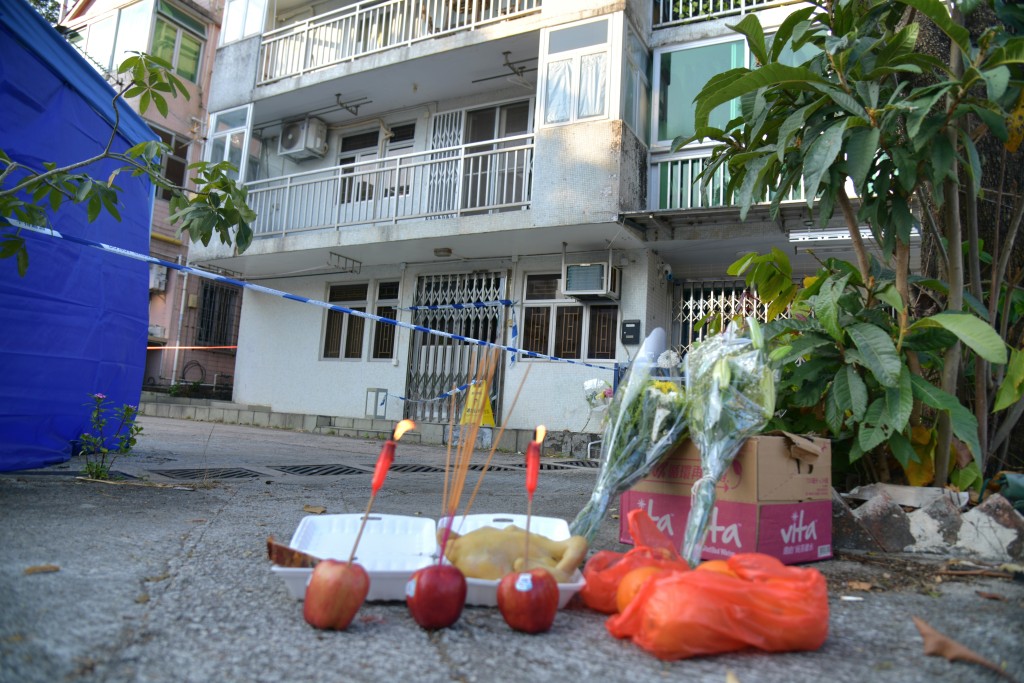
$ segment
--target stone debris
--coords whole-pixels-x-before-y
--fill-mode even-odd
[[[1024,515],[1014,509],[1010,502],[998,493],[989,494],[980,505],[964,512],[959,494],[947,495],[942,489],[921,487],[905,487],[875,484],[843,495],[833,492],[833,546],[838,549],[896,552],[915,552],[965,556],[989,562],[1011,562],[1024,560]],[[907,513],[906,507],[916,508]]]

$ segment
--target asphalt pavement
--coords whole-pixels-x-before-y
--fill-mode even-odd
[[[893,582],[884,557],[859,558],[846,555],[813,565],[829,580],[829,637],[819,651],[777,654],[752,651],[671,662],[660,661],[628,641],[615,640],[605,629],[605,617],[573,601],[560,611],[549,633],[533,636],[511,631],[494,607],[467,607],[454,627],[432,633],[418,628],[402,602],[366,603],[346,632],[314,631],[266,558],[265,543],[268,534],[287,542],[310,507],[332,513],[362,513],[380,441],[145,416],[136,454],[116,461],[114,469],[129,477],[126,484],[91,483],[74,478],[82,464],[74,461],[39,472],[0,473],[0,681],[15,683],[70,681],[208,682],[357,681],[492,682],[639,681],[791,682],[808,681],[998,681],[1007,679],[977,665],[926,655],[913,615],[1004,668],[1006,675],[1024,682],[1024,585],[1001,578],[970,577],[927,584]],[[437,518],[441,511],[445,449],[402,441],[392,470],[374,505],[374,512]],[[534,514],[571,520],[589,497],[597,471],[586,462],[546,457],[533,505]],[[507,467],[486,474],[472,512],[525,513],[523,455],[498,453],[494,462]],[[618,550],[618,520],[609,517],[591,548]],[[910,558],[925,570],[946,558]],[[905,569],[909,559],[892,557]]]

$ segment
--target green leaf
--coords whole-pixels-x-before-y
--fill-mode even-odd
[[[891,417],[890,424],[896,430],[902,432],[906,427],[913,409],[913,401],[911,375],[909,368],[903,365],[898,386],[885,388],[885,394],[888,411]]]
[[[165,98],[153,91],[152,98],[153,102],[161,115],[166,118],[168,116],[169,108]]]
[[[883,387],[894,387],[900,379],[902,364],[893,342],[888,333],[873,325],[866,323],[856,323],[845,328],[860,353],[864,364]]]
[[[949,311],[940,313],[916,321],[909,327],[911,331],[924,328],[935,327],[941,327],[956,335],[960,340],[982,358],[992,363],[1004,365],[1007,361],[1007,346],[1003,340],[988,323],[970,314],[960,312]]]
[[[901,312],[904,306],[902,298],[894,285],[890,283],[875,290],[874,294],[876,298],[891,306],[896,312]]]
[[[874,401],[867,410],[863,423],[858,431],[857,440],[864,452],[869,452],[887,440],[892,432],[886,421],[886,405],[884,399],[880,398]]]
[[[893,455],[902,466],[906,469],[911,463],[917,462],[918,457],[910,441],[899,431],[894,431],[888,439],[888,445]]]
[[[965,443],[980,468],[982,461],[982,456],[978,434],[978,424],[974,415],[966,408],[960,404],[956,397],[936,387],[923,378],[917,375],[911,375],[914,397],[930,407],[949,412],[951,425],[955,436]]]
[[[792,67],[777,63],[771,63],[752,71],[747,69],[735,69],[710,79],[696,98],[695,121],[697,127],[706,126],[711,112],[718,106],[746,94],[763,88],[784,85],[789,89],[810,90],[813,83],[828,85],[821,75],[805,67]]]
[[[972,53],[969,33],[965,28],[953,21],[944,3],[939,0],[899,0],[899,2],[913,7],[925,15],[959,46],[963,54],[968,55]]]
[[[729,25],[729,28],[745,36],[751,53],[759,65],[767,65],[770,61],[766,48],[764,32],[759,20],[755,14],[748,14],[737,24],[733,25]]]
[[[842,148],[844,134],[847,121],[843,120],[842,122],[829,127],[816,139],[811,142],[804,160],[804,187],[809,208],[813,204],[823,177],[827,174]]]
[[[1007,408],[1021,400],[1024,390],[1024,351],[1015,348],[1011,350],[1009,362],[1004,379],[997,392],[992,412],[996,412]]]
[[[873,161],[879,149],[878,145],[881,132],[878,128],[865,128],[861,127],[851,132],[846,146],[847,172],[856,187],[861,188],[871,167]]]
[[[810,300],[815,316],[829,335],[837,342],[842,342],[845,336],[843,329],[839,326],[839,299],[843,295],[848,279],[848,275],[837,280],[834,276],[830,276],[822,285],[819,293]]]

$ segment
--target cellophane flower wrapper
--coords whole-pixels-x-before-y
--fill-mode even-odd
[[[664,332],[659,328],[649,336],[617,388],[606,413],[601,448],[601,457],[596,484],[590,499],[570,525],[571,532],[592,541],[606,515],[611,501],[643,477],[686,436],[686,397],[678,354],[664,350]]]
[[[703,341],[688,354],[684,362],[687,394],[690,398],[688,410],[690,437],[701,452],[702,477],[694,484],[691,494],[691,509],[687,522],[681,554],[691,567],[698,565],[716,495],[716,486],[746,439],[761,432],[775,409],[775,379],[761,344],[756,321],[749,321],[754,339],[740,336],[734,326]]]

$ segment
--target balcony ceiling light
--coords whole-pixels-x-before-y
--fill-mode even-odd
[[[434,248],[433,251],[434,256],[438,258],[447,258],[452,256],[452,252],[451,248],[443,247],[438,248]]]

